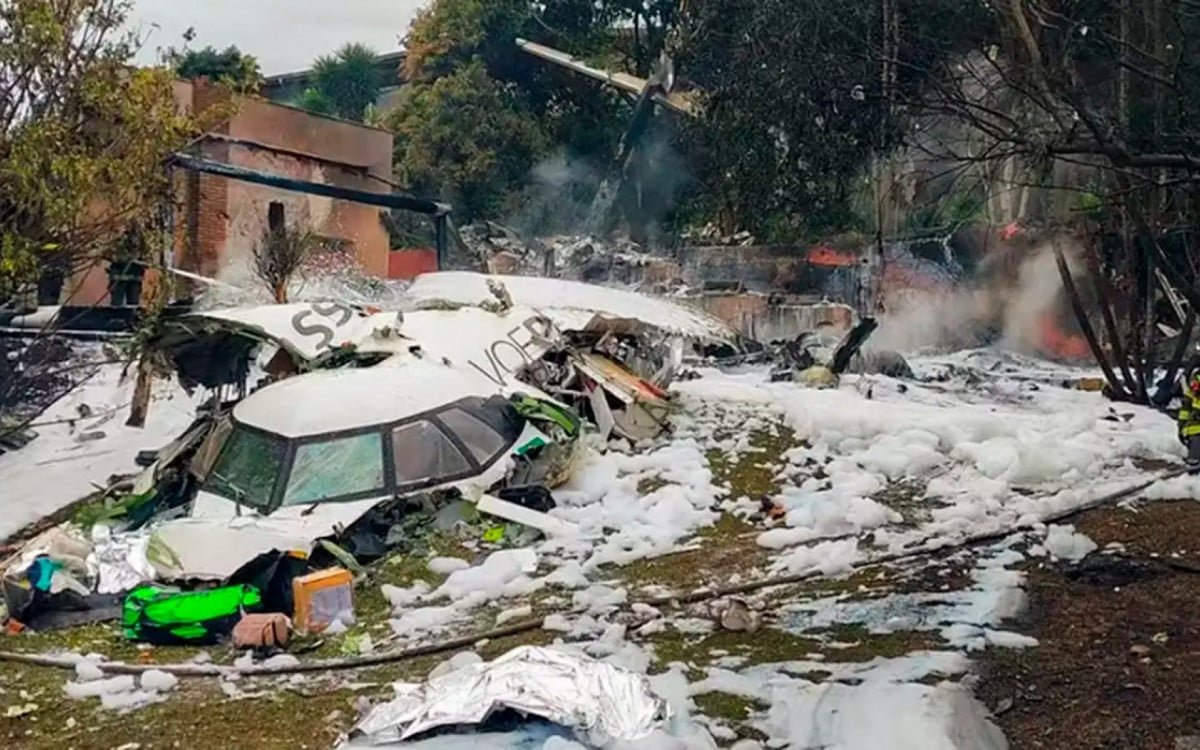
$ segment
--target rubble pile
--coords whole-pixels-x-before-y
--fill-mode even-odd
[[[700,246],[734,246],[745,247],[757,244],[757,238],[747,230],[739,231],[732,234],[723,233],[716,224],[710,223],[698,228],[691,228],[684,231],[681,236],[682,240],[687,243]]]
[[[457,558],[429,564],[449,574],[444,592],[452,600],[518,583],[538,571],[534,545],[570,547],[591,533],[566,492],[561,507],[553,492],[587,471],[596,447],[648,445],[675,432],[678,401],[669,388],[696,367],[731,366],[773,357],[778,376],[812,387],[835,386],[840,373],[865,366],[861,350],[875,323],[866,320],[831,350],[823,334],[765,348],[700,310],[632,291],[559,279],[444,271],[420,276],[406,288],[403,309],[328,301],[193,311],[163,321],[146,345],[152,359],[170,370],[198,407],[171,443],[137,455],[140,473],[116,475],[69,521],[18,541],[0,563],[0,581],[9,632],[46,631],[116,621],[123,639],[145,646],[227,644],[267,660],[291,660],[314,638],[350,633],[360,624],[359,589],[382,566],[402,555],[429,555],[434,537],[489,556],[478,566]],[[533,652],[491,664],[499,673],[515,662],[528,681],[540,669],[555,686],[567,675],[582,685],[575,697],[549,690],[535,705],[461,674],[375,709],[363,734],[408,736],[425,726],[414,719],[430,700],[449,711],[449,702],[463,701],[454,723],[472,723],[482,705],[512,706],[554,722],[635,740],[664,720],[663,704],[635,694],[641,682],[628,682],[610,699],[597,685],[632,679],[586,662]],[[383,587],[399,635],[412,623],[458,616],[452,605],[412,609],[413,597],[396,587]],[[666,498],[663,519],[708,519],[715,499],[704,492],[693,499]],[[125,679],[118,703],[139,704],[164,697]],[[617,732],[602,725],[618,697],[634,723]],[[703,459],[694,445],[670,459],[673,466]],[[706,487],[711,475],[698,466],[683,473]],[[750,615],[730,611],[721,622],[739,623]],[[569,258],[596,251],[579,244]]]
[[[355,714],[336,722],[347,748],[437,739],[484,747],[479,738],[546,731],[533,746],[672,740],[690,735],[689,697],[762,685],[760,664],[739,671],[731,659],[693,677],[673,668],[645,679],[660,644],[739,632],[752,644],[800,621],[799,609],[766,612],[766,600],[738,590],[680,611],[670,600],[710,581],[752,582],[819,564],[844,571],[865,533],[911,533],[901,517],[873,499],[884,478],[955,465],[941,433],[967,446],[1005,434],[998,419],[953,402],[949,389],[870,378],[825,391],[854,370],[912,377],[905,362],[874,362],[866,346],[876,321],[864,321],[844,335],[832,326],[754,348],[709,315],[664,299],[567,280],[459,272],[426,274],[408,286],[402,310],[326,301],[197,311],[165,322],[152,343],[180,382],[205,401],[192,422],[169,444],[138,456],[141,473],[119,477],[70,522],[20,542],[0,564],[10,630],[40,632],[110,621],[109,637],[137,643],[138,665],[74,654],[66,696],[123,711],[171,698],[177,675],[216,678],[231,701],[256,690],[341,691],[340,676],[309,677],[326,669],[355,678],[366,665],[433,647],[458,652],[423,680],[393,684],[394,697],[355,700]],[[660,595],[614,585],[613,567],[683,551]],[[776,490],[751,489],[759,477],[717,480],[717,455],[790,478]],[[694,537],[728,513],[764,528],[749,549],[724,529]],[[561,641],[548,648],[516,648],[508,639],[538,629]],[[906,418],[931,439],[914,445],[892,437]],[[202,663],[175,646],[219,645]],[[733,736],[705,718],[696,736]],[[795,696],[826,689],[796,677]],[[775,367],[742,367],[752,353]],[[753,443],[779,437],[769,454]],[[811,736],[805,728],[770,735]]]
[[[678,270],[670,260],[654,256],[639,244],[627,238],[600,239],[584,235],[561,235],[532,238],[526,238],[514,230],[494,222],[485,222],[460,228],[460,235],[470,251],[474,267],[493,274],[549,277],[595,283],[613,283],[660,292],[679,288]]]

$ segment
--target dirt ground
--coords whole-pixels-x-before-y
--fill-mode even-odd
[[[1003,627],[1036,637],[1041,645],[1027,650],[996,648],[972,655],[981,677],[977,689],[1015,750],[1200,750],[1200,503],[1149,503],[1135,510],[1117,509],[1092,512],[1074,522],[1102,548],[1078,564],[1027,563],[1029,607],[1024,617]],[[330,748],[355,722],[363,703],[387,699],[392,680],[422,680],[446,654],[374,669],[302,679],[246,680],[223,686],[214,680],[184,681],[170,699],[127,714],[99,709],[95,700],[73,701],[62,690],[70,674],[42,668],[0,666],[0,748],[167,750],[224,747],[310,749]],[[795,631],[778,620],[778,611],[791,602],[830,598],[865,601],[893,594],[968,590],[975,551],[961,550],[910,568],[877,567],[764,592],[758,599],[765,627],[756,633],[692,630],[674,626],[628,637],[652,655],[651,674],[683,665],[690,680],[700,680],[716,661],[730,655],[752,665],[809,658],[833,664],[860,663],[945,647],[935,629],[876,633],[850,622]],[[605,569],[597,580],[629,589],[631,598],[767,576],[771,554],[755,542],[765,521],[725,515],[680,552]],[[376,567],[355,604],[363,621],[353,633],[331,638],[306,658],[341,656],[350,639],[368,633],[387,648],[389,605],[379,589],[383,582],[404,587],[419,579],[436,586],[442,578],[426,566],[428,555],[471,559],[473,552],[452,540],[433,538],[427,551],[394,557]],[[796,442],[789,430],[755,432],[749,449],[735,458],[714,452],[709,467],[734,498],[771,496],[780,489],[773,467]],[[115,624],[17,638],[2,644],[13,650],[99,652],[116,659],[139,660],[139,650],[124,640]],[[755,723],[767,706],[731,693],[709,692],[694,696],[697,714],[727,730],[719,746],[728,747],[743,739],[767,740]],[[921,487],[898,483],[876,498],[912,522],[919,521]],[[536,630],[522,636],[476,644],[479,655],[488,660],[520,645],[550,644],[557,634]],[[525,601],[537,616],[570,607],[572,592],[546,590]],[[481,610],[466,628],[474,633],[490,628],[502,608],[520,603],[515,600]],[[142,656],[155,663],[187,661],[195,650],[154,649]],[[237,654],[225,647],[209,652],[214,663],[230,663]],[[669,617],[696,620],[708,615],[684,608]],[[668,482],[655,476],[638,488],[644,494]],[[961,675],[931,675],[927,679],[959,679]],[[807,675],[816,682],[826,678],[826,672]]]
[[[1024,621],[1012,627],[1038,639],[1041,646],[1026,650],[990,649],[982,659],[981,699],[994,710],[1013,750],[1048,748],[1059,750],[1186,750],[1200,747],[1200,503],[1150,503],[1136,510],[1117,509],[1094,512],[1080,518],[1076,525],[1102,548],[1080,564],[1041,568],[1030,571],[1029,590],[1030,606]]]

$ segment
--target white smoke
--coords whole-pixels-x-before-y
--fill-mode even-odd
[[[977,338],[977,333],[985,323],[991,295],[983,290],[963,289],[941,294],[919,292],[905,295],[899,299],[891,298],[888,312],[880,318],[880,327],[871,338],[870,347],[913,353],[924,350],[961,348]]]
[[[503,222],[526,236],[539,236],[579,232],[585,224],[592,200],[603,179],[603,173],[585,160],[573,158],[564,150],[560,149],[533,167],[528,178],[528,183],[520,197],[520,207]]]
[[[890,301],[890,309],[881,319],[880,328],[871,339],[872,347],[908,352],[951,349],[976,346],[982,335],[989,331],[999,335],[998,346],[1008,350],[1025,354],[1036,354],[1042,333],[1039,322],[1044,314],[1056,310],[1063,288],[1051,243],[1043,243],[1026,251],[1015,275],[985,268],[962,287],[944,294],[912,293]],[[1076,247],[1063,247],[1074,277],[1081,278]]]
[[[1004,348],[1023,353],[1032,353],[1039,339],[1038,319],[1052,308],[1063,291],[1062,281],[1057,266],[1052,246],[1043,245],[1036,248],[1031,257],[1022,264],[1017,285],[1006,291],[1001,340],[1000,345]],[[1075,277],[1079,277],[1078,268],[1074,268],[1071,262],[1075,255],[1064,248],[1070,270]]]

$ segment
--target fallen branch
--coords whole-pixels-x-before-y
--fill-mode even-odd
[[[1091,324],[1060,244],[1056,241],[1053,245],[1054,256],[1064,289],[1071,304],[1081,331],[1087,343],[1112,390],[1112,399],[1119,401],[1131,401],[1134,395],[1116,375],[1107,359]],[[1131,389],[1134,384],[1129,383]]]
[[[122,662],[100,662],[95,665],[103,674],[132,675],[158,670],[180,677],[220,677],[230,675],[249,677],[265,677],[304,673],[350,670],[384,665],[466,648],[485,640],[496,640],[542,629],[545,620],[543,616],[520,621],[506,627],[475,633],[445,641],[387,653],[314,661],[289,665],[237,667],[208,664],[130,664]],[[878,555],[851,567],[846,573],[999,540],[1041,525],[1058,522],[1090,510],[1116,503],[1142,492],[1154,484],[1186,473],[1186,468],[1168,470],[1149,480],[1113,492],[1073,508],[1049,515],[1036,521],[1001,530],[977,534],[954,541],[938,540],[904,550]],[[800,583],[826,575],[825,571],[814,569],[806,572],[770,578],[739,585],[701,589],[684,595],[656,597],[631,603],[660,607],[674,607]],[[7,652],[0,652],[0,663],[6,662],[72,671],[81,658]],[[556,613],[565,616],[586,614],[587,607]]]
[[[249,677],[260,677],[366,668],[447,652],[473,646],[482,640],[494,640],[524,633],[541,628],[545,618],[531,618],[508,626],[481,633],[471,634],[439,643],[420,646],[389,653],[313,661],[290,665],[237,667],[208,664],[132,664],[121,662],[100,662],[95,665],[105,674],[124,675],[137,675],[156,669],[179,677],[220,677],[230,675]],[[73,670],[81,657],[65,657],[9,652],[0,652],[0,661],[65,670]]]
[[[1088,272],[1107,333],[1116,360],[1121,370],[1127,389],[1132,392],[1136,383],[1121,339],[1111,302],[1113,296],[1111,287],[1101,265],[1094,241],[1086,246]]]
[[[1200,564],[1181,559],[1145,556],[1138,556],[1118,554],[1114,557],[1133,562],[1143,563],[1154,567],[1163,568],[1175,572],[1187,574],[1200,575]]]

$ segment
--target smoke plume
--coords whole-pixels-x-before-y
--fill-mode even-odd
[[[519,198],[519,208],[503,222],[526,237],[587,234],[597,196],[605,186],[606,180],[614,187],[620,183],[621,177],[614,173],[616,153],[586,159],[574,156],[564,149],[560,149],[536,165],[530,172],[527,185]],[[624,191],[614,199],[628,203],[633,194],[642,225],[656,228],[670,217],[691,177],[685,160],[676,149],[670,129],[662,125],[657,125],[646,132],[639,142],[630,174],[625,175]]]
[[[1043,323],[1047,318],[1061,317],[1063,288],[1051,244],[1046,242],[1021,250],[1019,258],[1003,257],[1003,253],[985,259],[973,277],[942,293],[893,294],[889,296],[888,313],[883,316],[879,330],[872,339],[872,346],[908,352],[969,347],[990,343],[1015,352],[1027,354],[1047,354],[1048,343]],[[1074,274],[1079,275],[1076,247],[1066,246],[1064,251]]]

